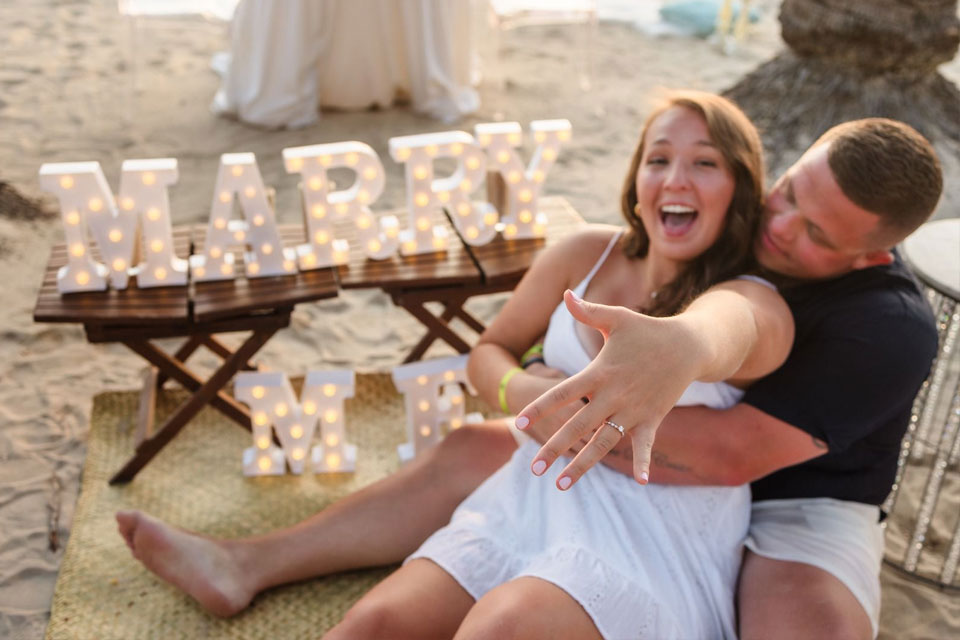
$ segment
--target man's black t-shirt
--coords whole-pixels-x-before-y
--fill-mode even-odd
[[[859,270],[832,280],[813,282],[780,289],[792,311],[796,326],[795,342],[784,365],[749,388],[742,401],[826,442],[830,450],[824,455],[774,473],[751,484],[754,500],[814,497],[826,497],[880,505],[890,491],[894,479],[901,441],[909,422],[913,399],[927,374],[938,345],[934,318],[916,283],[898,257],[893,264]]]

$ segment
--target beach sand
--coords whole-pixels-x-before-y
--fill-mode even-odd
[[[358,139],[371,145],[385,161],[388,187],[375,207],[379,210],[403,205],[402,169],[388,158],[389,137],[458,128],[470,131],[476,122],[569,118],[575,134],[546,181],[545,193],[563,195],[589,221],[617,223],[619,188],[653,89],[662,86],[722,91],[782,48],[774,0],[759,1],[762,17],[735,53],[724,55],[706,41],[681,37],[654,38],[625,23],[603,22],[599,28],[593,90],[581,92],[571,72],[575,50],[567,45],[564,28],[536,27],[506,33],[501,63],[507,86],[480,85],[481,111],[453,126],[421,117],[406,107],[350,113],[324,111],[316,125],[296,131],[266,131],[212,115],[208,107],[220,81],[210,68],[211,55],[227,46],[226,26],[199,18],[146,20],[136,35],[116,11],[116,1],[9,0],[0,5],[0,179],[53,213],[55,202],[38,188],[37,171],[43,162],[97,160],[115,190],[124,158],[174,157],[179,160],[180,180],[170,191],[174,224],[206,221],[220,153],[254,151],[266,183],[276,188],[279,221],[298,221],[296,179],[283,171],[280,153],[283,147]],[[43,636],[60,559],[69,536],[85,450],[92,396],[102,391],[138,387],[142,361],[121,345],[89,345],[80,326],[35,324],[31,315],[49,247],[64,238],[58,215],[22,216],[10,189],[0,192],[0,282],[5,282],[0,317],[0,638],[35,638]],[[314,368],[352,367],[359,371],[390,370],[422,335],[418,323],[377,292],[347,292],[330,301],[297,306],[291,327],[280,332],[259,355],[261,363],[296,376]],[[884,638],[931,638],[960,633],[959,599],[885,574]],[[471,310],[488,320],[502,303],[503,295],[472,303]],[[942,67],[952,80],[960,81],[960,59]],[[960,199],[952,192],[937,215],[942,218]],[[947,175],[951,190],[958,189],[957,175]],[[427,355],[449,353],[439,346]]]

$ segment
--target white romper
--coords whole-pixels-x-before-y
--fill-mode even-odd
[[[554,482],[568,460],[559,459],[543,477],[533,476],[529,467],[540,446],[531,440],[521,445],[512,458],[459,505],[447,526],[437,531],[409,558],[429,558],[454,577],[476,600],[495,587],[523,575],[544,579],[563,589],[585,609],[605,639],[641,638],[690,640],[695,639],[735,638],[734,592],[750,515],[749,487],[691,487],[656,485],[641,486],[630,477],[597,464],[566,492],[558,491]],[[576,322],[562,302],[552,314],[544,343],[545,363],[572,376],[591,361],[575,331]],[[686,390],[677,405],[702,405],[723,409],[737,403],[743,392],[725,383],[694,383]],[[615,236],[588,275],[574,291],[581,296],[620,236]]]

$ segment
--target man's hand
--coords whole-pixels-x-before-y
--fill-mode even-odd
[[[621,425],[631,439],[634,478],[644,485],[649,479],[650,457],[656,431],[661,421],[701,370],[700,364],[705,356],[687,325],[674,319],[651,318],[621,307],[614,307],[584,302],[568,291],[563,295],[567,307],[577,320],[600,331],[604,337],[604,346],[592,363],[582,371],[555,386],[521,411],[517,419],[517,427],[532,429],[544,421],[564,423],[540,450],[532,464],[533,472],[540,476],[560,456],[565,454],[583,438],[589,440],[558,478],[557,487],[565,491],[624,438],[617,428],[608,424]]]

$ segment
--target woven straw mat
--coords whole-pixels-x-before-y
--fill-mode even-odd
[[[213,536],[236,537],[258,534],[295,523],[399,468],[396,446],[404,440],[404,403],[387,374],[357,375],[355,397],[345,401],[346,438],[359,448],[355,473],[314,475],[308,466],[302,476],[244,478],[241,468],[242,449],[252,446],[251,435],[210,407],[205,408],[126,486],[108,486],[108,480],[133,453],[133,437],[139,393],[135,392],[107,392],[94,398],[87,457],[73,527],[57,581],[46,638],[50,639],[231,638],[316,638],[342,618],[349,606],[396,567],[344,573],[269,590],[258,596],[247,610],[229,620],[211,616],[186,595],[154,576],[133,559],[117,530],[114,514],[119,509],[140,509],[174,525]],[[163,391],[157,398],[157,424],[186,397],[182,391]],[[490,411],[480,401],[468,396],[467,411]]]

